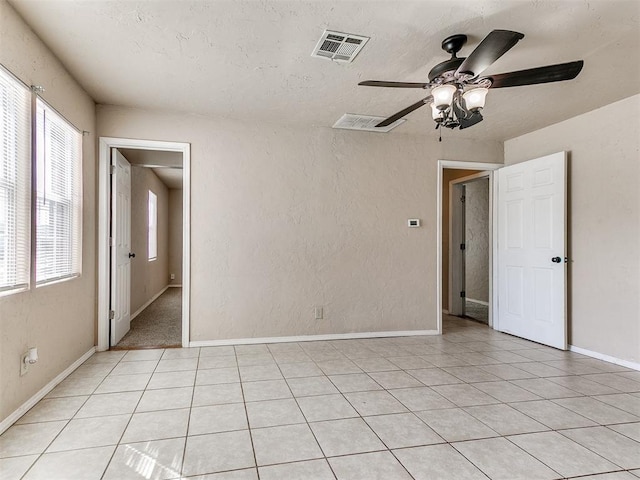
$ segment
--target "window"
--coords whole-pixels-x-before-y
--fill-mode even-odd
[[[157,259],[157,196],[149,189],[148,204],[148,260],[151,261]]]
[[[81,168],[82,135],[62,117],[39,98],[36,101],[36,176],[37,184],[35,212],[36,218],[36,283],[40,284],[75,276],[81,274],[81,227],[82,217]]]
[[[31,104],[31,91],[0,66],[0,281],[0,294],[27,288],[29,284],[30,240],[31,141],[30,130]]]

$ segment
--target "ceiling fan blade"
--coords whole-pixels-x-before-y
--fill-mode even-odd
[[[384,127],[388,126],[412,112],[417,109],[428,103],[433,99],[429,96],[417,102],[389,117],[376,125],[376,127]]]
[[[426,88],[430,85],[427,83],[401,82],[375,81],[370,80],[368,81],[363,81],[357,84],[363,86],[385,87],[406,88]]]
[[[505,30],[494,30],[488,34],[468,57],[463,62],[456,71],[456,74],[470,74],[476,77],[505,53],[509,50],[520,40],[525,37],[522,33]]]
[[[552,65],[524,70],[493,75],[485,77],[491,80],[491,88],[499,88],[547,83],[574,79],[580,72],[585,62],[582,60],[562,64]]]

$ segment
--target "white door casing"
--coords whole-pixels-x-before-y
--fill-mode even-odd
[[[131,256],[131,166],[122,154],[116,149],[112,149],[112,174],[111,187],[112,191],[111,220],[111,296],[110,301],[112,316],[110,330],[111,334],[110,343],[114,347],[130,329]]]
[[[98,291],[97,320],[98,326],[97,351],[103,351],[108,350],[111,342],[109,313],[111,297],[110,227],[111,219],[111,185],[110,180],[111,152],[112,148],[128,148],[177,152],[182,156],[183,174],[183,253],[182,276],[182,346],[187,348],[190,344],[190,284],[191,258],[190,251],[191,225],[190,221],[191,201],[190,173],[191,165],[190,144],[182,142],[173,142],[114,137],[100,137],[98,141],[98,276]]]
[[[564,350],[567,348],[566,291],[566,152],[561,152],[536,159],[502,168],[498,172],[498,309],[497,324],[493,326],[498,330]]]

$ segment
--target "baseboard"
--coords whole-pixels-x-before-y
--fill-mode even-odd
[[[640,371],[640,363],[628,361],[604,354],[597,352],[592,351],[571,345],[569,347],[570,351],[594,358],[618,365],[626,367],[631,369]]]
[[[246,338],[240,339],[230,339],[203,341],[191,341],[188,347],[226,346],[229,345],[241,345],[252,344],[275,343],[302,342],[312,341],[335,340],[372,338],[389,337],[416,336],[440,335],[437,330],[416,330],[414,331],[398,331],[376,332],[349,333],[341,334],[327,334],[280,337]]]
[[[6,418],[0,422],[0,435],[17,421],[69,375],[95,353],[96,349],[94,346],[66,369],[57,376]]]
[[[168,289],[170,285],[166,285],[163,289],[144,304],[135,312],[130,316],[130,320],[132,320],[136,317],[145,309],[158,298]]]
[[[180,284],[172,284],[168,285],[168,288],[174,288],[178,287],[180,288],[183,286]]]
[[[490,305],[489,304],[487,301],[483,301],[475,299],[470,298],[466,298],[466,300],[471,302],[486,306]]]
[[[449,314],[449,310],[447,309],[442,309],[442,313],[445,314],[449,315],[447,314]]]

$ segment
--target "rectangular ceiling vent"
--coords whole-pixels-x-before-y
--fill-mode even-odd
[[[311,56],[330,59],[338,62],[351,63],[356,56],[364,46],[369,39],[368,37],[325,30],[317,44]]]
[[[386,133],[398,126],[406,121],[406,119],[400,119],[393,123],[385,127],[374,127],[379,123],[385,119],[385,117],[370,116],[351,114],[344,114],[333,126],[333,128],[377,132]]]

